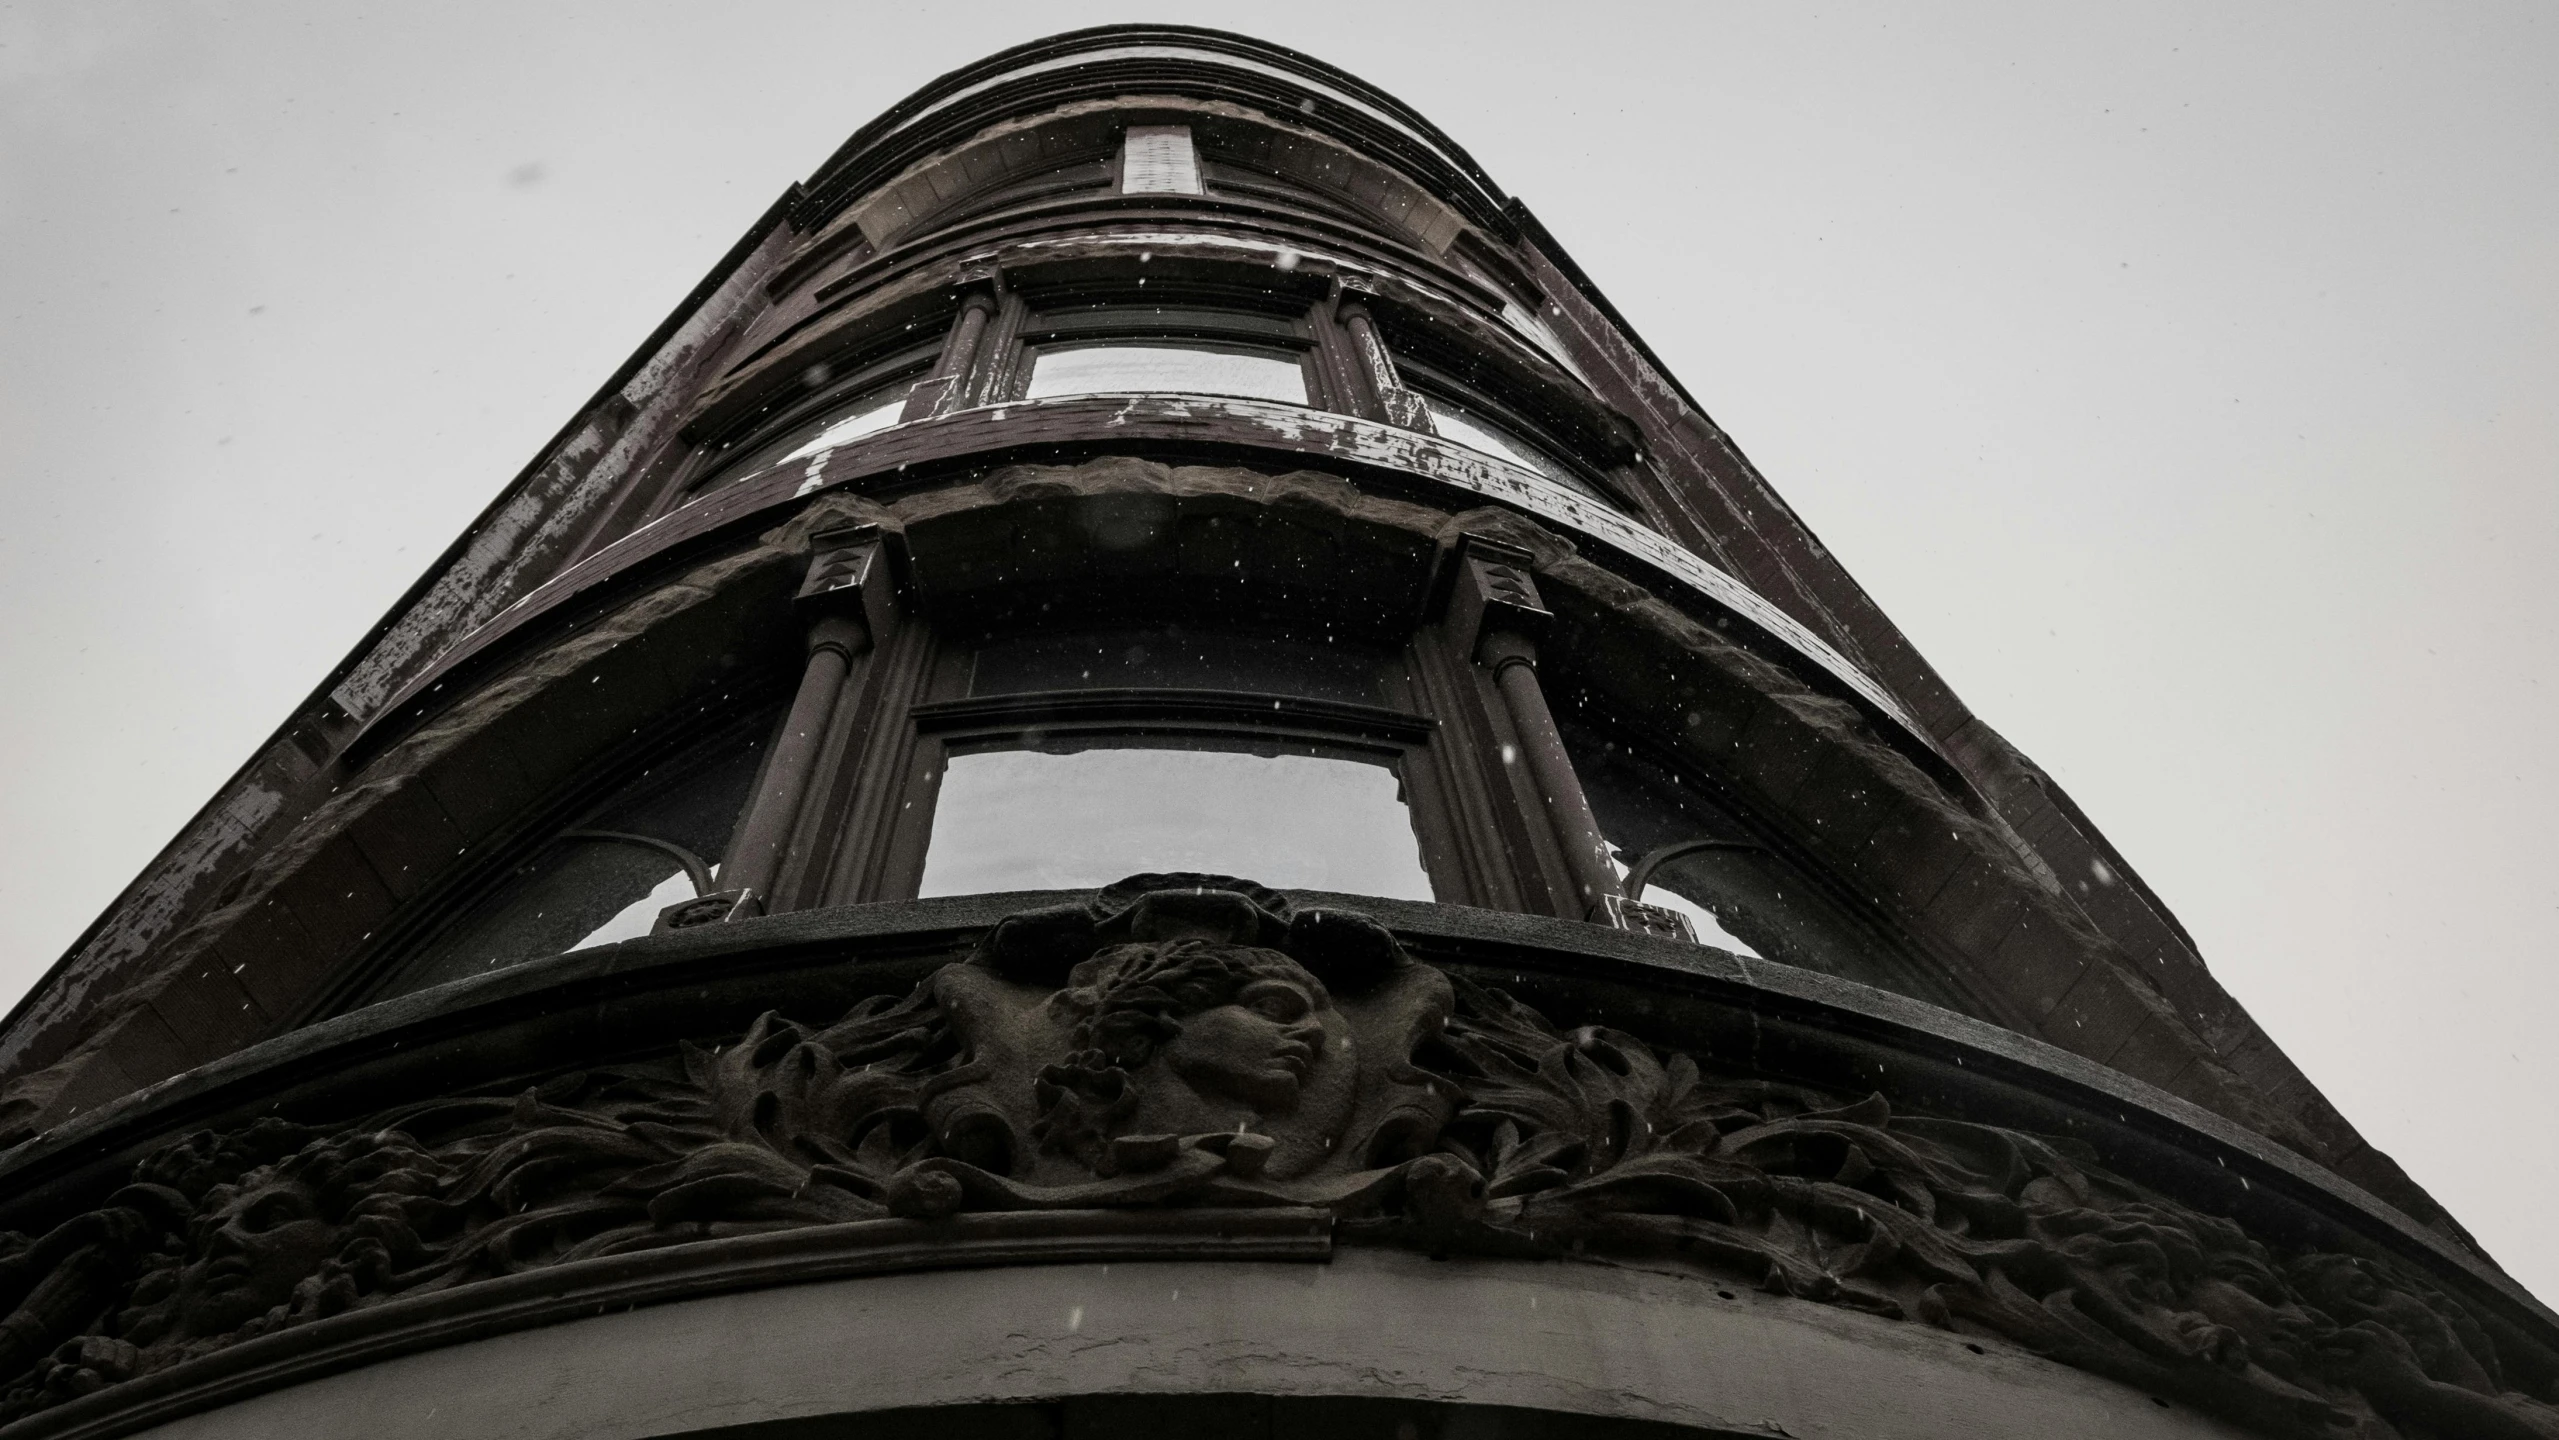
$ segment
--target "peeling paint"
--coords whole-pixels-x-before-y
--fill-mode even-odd
[[[832,446],[815,452],[808,460],[803,472],[803,481],[794,494],[795,498],[804,497],[823,487],[825,467],[835,451]]]
[[[1541,474],[1419,432],[1301,406],[1237,398],[1132,393],[1120,400],[1106,424],[1117,428],[1139,420],[1182,420],[1212,416],[1252,424],[1294,450],[1321,441],[1325,454],[1426,477],[1513,506],[1602,543],[1684,583],[1812,661],[1919,740],[1934,745],[1928,733],[1888,690],[1803,624],[1738,579],[1668,537]],[[1092,403],[1093,395],[1010,402],[1025,413]],[[831,481],[813,460],[796,494],[805,495]]]
[[[667,417],[653,413],[657,403],[692,366],[742,306],[752,301],[780,246],[778,240],[734,272],[631,377],[614,396],[626,420],[595,413],[474,532],[465,549],[333,689],[330,696],[350,717],[367,718],[460,636],[517,602],[535,572],[556,561],[558,547],[577,535],[636,463],[662,439]]]
[[[1474,309],[1443,290],[1398,271],[1392,271],[1294,240],[1283,243],[1211,231],[1099,227],[1074,236],[1024,239],[969,252],[951,267],[960,271],[1022,263],[1053,253],[1107,253],[1132,248],[1221,254],[1286,270],[1353,277],[1382,291],[1408,296],[1444,310],[1453,318],[1470,318]]]
[[[131,961],[142,955],[190,909],[198,891],[277,814],[285,794],[255,780],[244,780],[199,815],[118,902],[65,968],[60,983],[39,989],[0,1040],[0,1075],[16,1072],[32,1042],[58,1023],[70,1019],[101,984],[114,984]]]
[[[365,718],[466,634],[538,593],[537,577],[584,528],[632,468],[658,443],[671,420],[658,403],[675,392],[740,309],[757,302],[759,285],[790,236],[778,231],[764,249],[738,267],[615,392],[590,409],[583,424],[559,443],[475,529],[464,548],[346,672],[330,696],[350,717]],[[125,985],[130,964],[160,944],[197,905],[202,884],[245,846],[285,803],[286,793],[266,780],[278,767],[270,762],[234,781],[197,816],[109,909],[90,938],[32,993],[0,1042],[0,1074],[21,1070],[31,1050],[68,1019],[93,1010],[101,996]]]

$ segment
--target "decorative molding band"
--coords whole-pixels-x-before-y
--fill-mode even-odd
[[[871,1220],[716,1239],[569,1263],[390,1301],[249,1340],[1,1427],[0,1440],[109,1440],[173,1419],[394,1357],[518,1330],[648,1305],[765,1286],[927,1270],[1095,1262],[1191,1260],[1321,1262],[1332,1256],[1331,1217],[1313,1210],[1199,1210],[1156,1214],[1112,1210],[956,1216],[943,1221]]]
[[[1421,432],[1305,407],[1234,398],[1150,395],[1067,397],[972,408],[879,431],[849,446],[741,479],[627,534],[550,579],[451,648],[370,716],[355,748],[443,683],[458,667],[539,619],[601,592],[638,566],[703,544],[714,536],[769,523],[823,489],[869,490],[891,481],[910,491],[928,468],[999,461],[1026,451],[1046,455],[1075,450],[1144,451],[1170,447],[1275,452],[1348,469],[1351,474],[1500,504],[1564,527],[1593,546],[1592,560],[1637,579],[1671,586],[1740,621],[1833,683],[1918,749],[1942,759],[1943,749],[1891,693],[1809,629],[1739,580],[1648,527],[1537,473]]]

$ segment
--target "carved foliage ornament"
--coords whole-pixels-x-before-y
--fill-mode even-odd
[[[104,1205],[40,1236],[0,1235],[0,1419],[11,1419],[308,1319],[495,1276],[721,1236],[894,1216],[928,1220],[964,1211],[1287,1205],[1330,1211],[1340,1238],[1495,1256],[1603,1256],[1676,1263],[1802,1298],[2000,1339],[2286,1436],[2559,1438],[2559,1355],[2392,1266],[2356,1256],[2275,1253],[2237,1228],[2101,1171],[2076,1144],[1968,1122],[1895,1115],[1881,1095],[1848,1099],[1718,1069],[1603,1027],[1561,1031],[1521,1003],[1416,962],[1366,916],[1294,907],[1270,890],[1219,876],[1138,876],[1087,906],[1015,915],[904,998],[876,997],[814,1031],[766,1014],[741,1039],[649,1064],[563,1075],[520,1093],[404,1105],[351,1128],[315,1130],[273,1120],[164,1146]]]

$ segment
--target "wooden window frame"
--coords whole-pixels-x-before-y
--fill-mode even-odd
[[[921,379],[931,371],[945,337],[937,331],[929,340],[894,351],[844,375],[831,375],[798,398],[776,401],[772,408],[719,440],[696,444],[674,470],[649,514],[650,518],[689,503],[744,476],[736,463],[743,457],[823,418],[829,410],[869,393]]]
[[[1355,414],[1356,395],[1347,394],[1324,349],[1327,341],[1314,309],[1291,316],[1181,302],[1159,306],[1131,302],[1033,311],[1026,304],[1008,339],[1007,353],[995,357],[984,393],[990,403],[1016,402],[1024,398],[1037,357],[1044,350],[1127,343],[1287,355],[1300,365],[1309,408]]]
[[[795,871],[777,891],[785,908],[909,900],[920,886],[941,779],[954,748],[1024,736],[1193,739],[1371,756],[1392,763],[1401,782],[1420,860],[1438,902],[1560,914],[1560,861],[1524,849],[1539,832],[1525,795],[1474,732],[1487,726],[1481,677],[1420,653],[1428,643],[1415,640],[1402,651],[1404,678],[1390,682],[1386,705],[1365,705],[1254,691],[1119,686],[968,697],[964,663],[976,646],[945,641],[928,622],[912,621],[873,656],[860,704],[843,706],[827,765],[794,848]]]

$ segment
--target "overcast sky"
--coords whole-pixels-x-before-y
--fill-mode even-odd
[[[2341,1108],[2545,1297],[2559,1299],[2559,1235],[2543,1218],[2559,1180],[2559,839],[2559,405],[2559,9],[2549,5],[1485,5],[699,4],[60,4],[0,4],[0,990],[28,986],[768,205],[864,121],[933,75],[1006,45],[1086,23],[1169,18],[1250,30],[1354,70],[1433,116],[1548,225],[1976,711],[2057,776],[2194,931],[2213,970]]]

